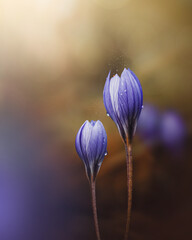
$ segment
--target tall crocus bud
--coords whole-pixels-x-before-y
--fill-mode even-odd
[[[97,174],[103,161],[105,154],[106,156],[107,150],[107,137],[106,132],[103,125],[99,120],[97,121],[93,121],[89,122],[88,120],[84,122],[84,123],[79,130],[77,134],[75,143],[76,149],[77,152],[79,156],[83,161],[85,165],[86,172],[89,180],[91,181],[91,179],[95,180]]]
[[[106,132],[102,123],[98,120],[99,121],[90,121],[92,122],[87,121],[82,125],[77,134],[75,144],[77,152],[79,156],[83,161],[85,165],[86,172],[90,183],[92,199],[93,216],[94,216],[95,229],[97,237],[97,240],[101,240],[98,222],[97,212],[96,201],[95,181],[97,174],[99,171],[100,167],[107,152],[107,137]]]
[[[111,78],[109,73],[106,81],[103,93],[104,104],[108,115],[110,116],[117,126],[121,136],[125,144],[127,138],[131,142],[136,129],[137,122],[141,112],[143,103],[143,96],[141,84],[135,74],[129,69],[124,69],[120,77],[117,74]]]
[[[125,145],[126,156],[127,170],[127,178],[128,196],[127,219],[125,234],[125,240],[127,240],[128,236],[130,221],[131,214],[132,196],[132,139],[136,129],[137,122],[139,118],[142,109],[143,103],[143,96],[141,84],[135,74],[129,69],[124,69],[120,77],[117,74],[110,79],[110,72],[106,80],[103,93],[104,103],[107,113],[110,116],[117,126],[121,136]]]

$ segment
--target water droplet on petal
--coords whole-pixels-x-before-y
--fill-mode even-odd
[[[110,116],[108,112],[107,114],[108,118]]]
[[[102,163],[101,162],[96,165],[99,167],[99,169]]]
[[[125,92],[127,92],[126,88],[124,91]]]
[[[105,156],[108,154],[106,151]]]
[[[144,107],[144,105],[142,105],[142,110]]]

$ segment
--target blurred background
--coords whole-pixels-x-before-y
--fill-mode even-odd
[[[130,234],[130,240],[182,240],[192,239],[192,193],[191,189],[192,179],[191,143],[192,135],[191,88],[192,60],[191,56],[192,28],[192,2],[188,0],[164,0],[158,1],[144,0],[34,0],[0,0],[0,172],[0,240],[83,240],[96,239],[93,222],[89,188],[82,162],[76,153],[74,143],[77,131],[85,120],[101,120],[106,128],[108,139],[108,152],[97,178],[97,189],[98,211],[102,239],[111,240],[123,239],[127,204],[125,155],[124,148],[115,124],[107,117],[102,98],[104,83],[109,71],[120,74],[125,67],[133,70],[141,81],[144,94],[144,105],[133,145],[134,166],[133,203]]]

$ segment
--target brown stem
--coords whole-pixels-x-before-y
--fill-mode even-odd
[[[97,240],[101,240],[100,235],[98,222],[97,211],[96,202],[96,198],[95,183],[95,179],[94,181],[91,177],[91,187],[92,203],[93,212],[94,220],[95,228],[97,239]]]
[[[131,144],[127,141],[127,143],[125,145],[126,157],[127,173],[127,181],[128,195],[128,199],[127,216],[126,229],[125,234],[125,238],[123,239],[127,240],[128,238],[129,229],[130,223],[131,212],[132,198],[132,176],[133,172],[132,161],[132,148]]]

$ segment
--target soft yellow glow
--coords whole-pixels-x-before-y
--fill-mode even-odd
[[[64,66],[65,59],[61,62],[61,59],[67,50],[67,46],[59,34],[62,25],[62,35],[67,30],[68,20],[72,21],[76,12],[77,0],[16,0],[2,0],[1,4],[2,12],[1,19],[2,17],[1,26],[3,39],[3,43],[5,46],[4,59],[9,57],[13,58],[24,53],[25,56],[30,56],[42,63],[56,66],[60,63]]]
[[[123,7],[123,5],[124,7],[126,3],[130,1],[131,0],[94,0],[97,4],[104,8],[109,9],[119,9]]]

